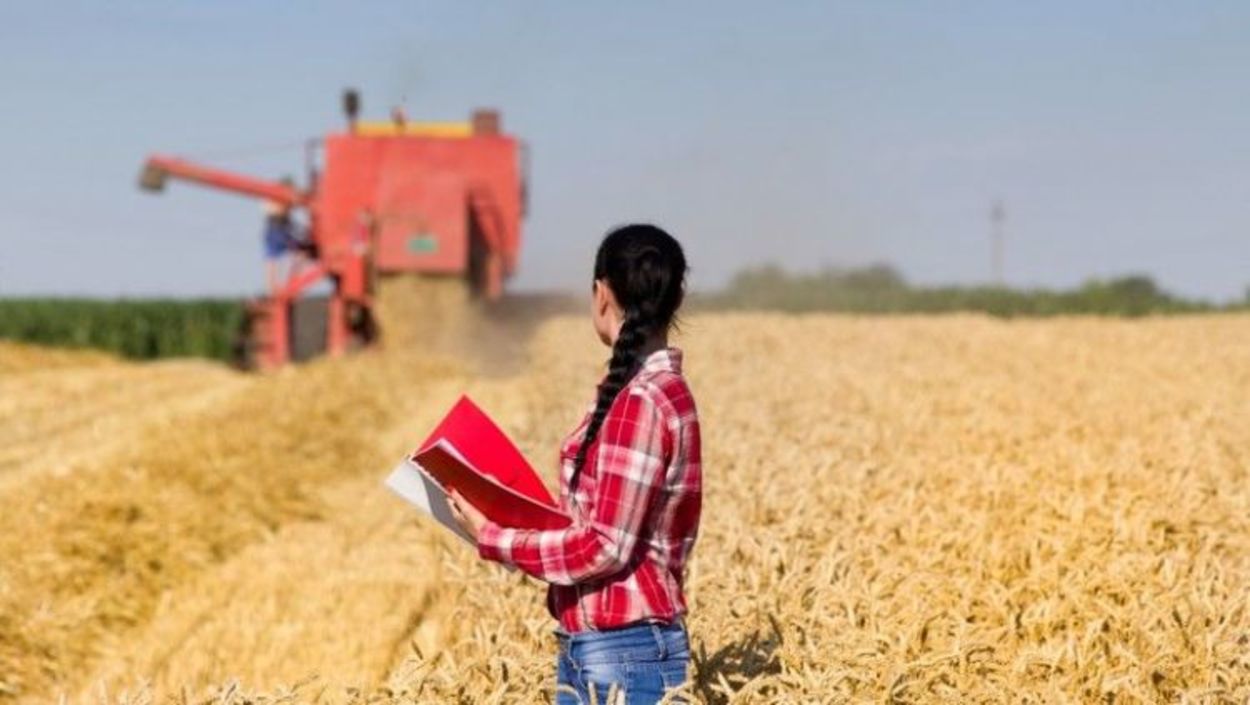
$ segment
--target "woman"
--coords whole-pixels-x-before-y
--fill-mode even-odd
[[[682,351],[668,345],[668,333],[683,298],[687,266],[681,247],[673,237],[653,225],[626,225],[607,234],[596,253],[592,291],[592,321],[600,340],[613,348],[608,373],[598,386],[595,404],[561,447],[560,505],[574,520],[569,528],[551,531],[519,530],[495,525],[457,494],[452,495],[457,519],[477,541],[481,558],[511,565],[548,583],[547,608],[558,621],[557,704],[590,703],[593,689],[596,702],[654,703],[687,678],[689,647],[685,625],[684,568],[696,538],[701,506],[700,432],[695,403],[681,371]]]

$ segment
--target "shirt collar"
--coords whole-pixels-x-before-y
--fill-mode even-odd
[[[669,346],[650,353],[642,362],[640,370],[649,372],[665,370],[680,374],[682,367],[682,351],[678,348]]]

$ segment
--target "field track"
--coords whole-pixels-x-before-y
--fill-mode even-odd
[[[691,317],[680,338],[704,419],[707,509],[688,583],[696,659],[692,693],[711,702],[1191,702],[1246,703],[1250,695],[1250,317],[1230,315],[1131,320],[1077,318],[1004,322],[979,316],[889,317],[717,314]],[[278,702],[295,690],[295,700],[351,701],[350,684],[376,690],[380,702],[549,702],[553,651],[539,584],[486,565],[422,521],[378,485],[385,470],[465,390],[500,420],[549,480],[554,445],[588,400],[603,355],[581,317],[543,323],[507,375],[483,375],[480,364],[401,347],[254,377],[197,362],[138,365],[52,353],[57,368],[15,361],[36,352],[0,350],[0,701],[162,701],[167,695],[216,693],[216,702]]]
[[[73,473],[74,467],[91,456],[101,455],[142,435],[144,429],[153,424],[170,424],[184,415],[214,405],[247,386],[247,378],[212,363],[193,361],[170,361],[140,365],[126,364],[90,353],[70,353],[44,367],[11,364],[0,378],[0,447],[0,484],[18,481],[27,470]],[[14,348],[0,347],[0,358]],[[80,355],[82,364],[72,364]]]

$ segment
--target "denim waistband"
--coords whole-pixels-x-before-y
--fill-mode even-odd
[[[670,631],[686,631],[684,615],[679,615],[671,621],[646,620],[608,629],[583,631],[574,633],[570,633],[558,626],[552,631],[556,638],[561,645],[572,644],[591,639],[604,639],[616,636],[626,637],[638,633],[652,632],[658,635]]]

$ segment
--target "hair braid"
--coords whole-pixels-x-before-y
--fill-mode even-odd
[[[630,224],[615,229],[606,235],[597,252],[594,267],[594,281],[609,287],[622,316],[620,328],[614,341],[607,374],[598,387],[596,402],[576,456],[569,482],[570,496],[574,493],[590,452],[615,400],[639,369],[643,349],[652,335],[666,332],[672,325],[684,293],[684,282],[687,266],[680,244],[670,235],[654,225]]]
[[[574,462],[574,468],[569,482],[570,494],[575,492],[580,474],[584,468],[590,447],[596,438],[616,397],[632,378],[640,361],[640,353],[651,327],[649,323],[638,309],[626,310],[618,336],[613,346],[608,373],[598,388],[596,404]]]

